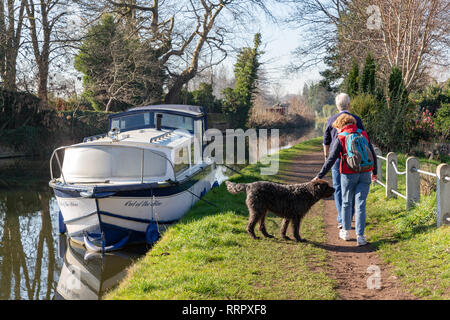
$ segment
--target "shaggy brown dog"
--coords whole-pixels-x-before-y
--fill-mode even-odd
[[[299,231],[302,219],[313,205],[321,199],[331,197],[335,190],[324,180],[318,180],[300,184],[290,184],[286,185],[264,181],[260,181],[246,184],[239,184],[226,181],[227,190],[234,194],[245,191],[247,194],[246,202],[249,212],[249,220],[247,228],[247,232],[255,239],[259,239],[254,232],[255,225],[259,220],[259,228],[264,237],[273,238],[273,236],[267,233],[265,225],[265,217],[268,210],[283,218],[281,229],[281,234],[283,238],[288,239],[286,232],[289,222],[291,222],[294,237],[298,241],[306,241],[300,237]]]

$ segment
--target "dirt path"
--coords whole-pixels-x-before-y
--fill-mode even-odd
[[[390,267],[381,260],[377,255],[374,249],[370,244],[360,247],[356,246],[356,237],[354,231],[354,224],[351,233],[351,241],[344,241],[339,239],[336,219],[337,213],[334,200],[325,200],[323,215],[326,226],[327,240],[326,244],[321,243],[314,244],[326,249],[330,257],[330,269],[332,272],[331,277],[337,281],[337,290],[341,299],[348,300],[356,300],[365,299],[382,300],[415,299],[415,297],[406,293],[395,276],[390,272]],[[320,151],[312,154],[299,156],[291,167],[284,171],[280,172],[281,178],[287,183],[304,182],[310,180],[319,172],[323,162],[323,155]],[[380,274],[379,282],[376,281],[378,269]],[[379,284],[380,289],[372,288],[377,286]],[[367,288],[369,283],[372,289]],[[331,182],[331,178],[326,179]]]

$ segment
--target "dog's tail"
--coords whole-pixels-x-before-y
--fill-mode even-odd
[[[235,194],[246,191],[246,184],[242,184],[230,182],[231,181],[226,181],[225,184],[226,182],[227,189],[230,193]]]

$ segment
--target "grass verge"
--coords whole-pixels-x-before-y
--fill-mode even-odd
[[[383,260],[391,265],[394,275],[400,279],[412,294],[421,299],[450,299],[450,227],[446,226],[436,229],[436,195],[435,191],[428,195],[421,195],[421,201],[413,209],[406,211],[406,201],[400,198],[387,200],[385,196],[385,190],[382,186],[378,185],[371,188],[367,201],[367,233],[368,239],[376,248],[378,253]],[[399,191],[405,195],[405,176],[399,176]],[[403,171],[405,167],[406,156],[399,155],[399,170]],[[438,163],[424,159],[420,159],[421,164],[426,162],[433,167],[426,171],[433,171]]]
[[[245,194],[233,195],[229,194],[224,185],[207,193],[205,199],[217,205],[219,210],[199,200],[179,223],[169,228],[158,243],[140,260],[130,269],[128,275],[118,287],[107,295],[105,299],[336,299],[335,282],[327,276],[326,269],[327,255],[326,251],[311,244],[282,240],[278,237],[281,219],[271,215],[265,221],[269,232],[275,235],[275,239],[252,240],[246,233],[248,214],[245,204]],[[302,225],[302,235],[314,242],[326,242],[325,227],[320,213],[324,206],[321,201],[305,219]],[[290,149],[279,152],[280,170],[284,170],[289,167],[295,157],[301,154],[321,150],[321,139],[315,139],[298,144]],[[235,175],[230,179],[237,182],[248,182],[270,178],[258,175],[262,164],[247,166],[241,171],[243,175]],[[279,177],[273,176],[271,180],[280,181]]]

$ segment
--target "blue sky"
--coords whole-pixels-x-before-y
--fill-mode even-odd
[[[316,81],[321,78],[319,73],[321,66],[315,67],[303,72],[296,74],[286,74],[284,71],[285,67],[292,61],[292,53],[302,42],[300,31],[272,23],[263,24],[261,31],[263,44],[265,45],[265,53],[262,58],[262,60],[267,62],[264,66],[274,80],[279,82],[286,93],[290,93],[297,94],[302,91],[303,86],[305,82]]]
[[[248,32],[241,37],[244,37],[242,46],[253,46],[253,37],[256,32],[260,32],[262,36],[262,49],[265,53],[261,58],[264,70],[273,86],[278,88],[281,94],[297,94],[301,93],[305,82],[317,81],[321,78],[319,72],[324,68],[323,64],[318,66],[297,74],[287,74],[285,71],[286,66],[292,61],[292,53],[298,46],[302,45],[301,31],[290,26],[280,23],[276,23],[265,17],[264,13],[261,12],[255,22],[247,26]],[[272,10],[279,17],[288,15],[288,7],[277,4]],[[236,55],[230,55],[224,63],[231,73],[236,59]],[[275,90],[269,86],[268,90]]]

